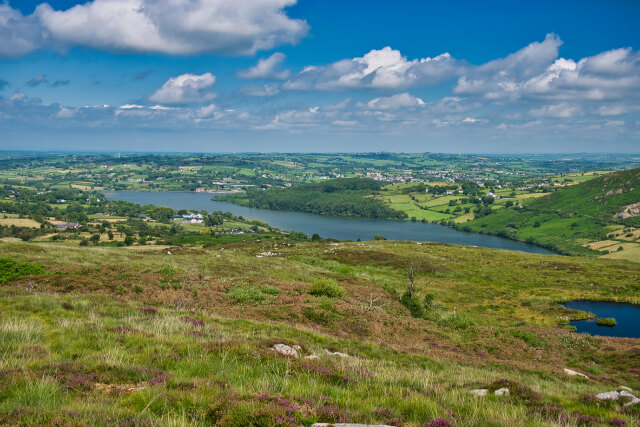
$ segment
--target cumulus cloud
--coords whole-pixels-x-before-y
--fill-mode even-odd
[[[474,68],[470,68],[460,77],[454,90],[456,94],[475,95],[491,100],[515,99],[592,100],[596,101],[634,96],[640,91],[640,54],[629,48],[611,50],[575,61],[571,59],[558,58],[558,49],[562,42],[557,36],[550,34],[540,43],[536,42],[508,56]]]
[[[245,70],[238,71],[238,77],[246,79],[287,79],[290,74],[290,70],[280,70],[279,68],[286,57],[283,53],[277,52],[268,57],[260,59],[256,65]]]
[[[311,89],[328,90],[337,90],[367,88],[399,89],[413,86],[437,84],[460,73],[462,64],[446,53],[430,58],[409,60],[399,51],[386,47],[380,50],[373,50],[361,57],[346,59],[324,66],[310,66],[306,67],[285,84],[285,88],[293,90],[307,90]]]
[[[13,10],[7,2],[0,3],[0,57],[17,57],[28,53],[43,45],[46,39],[46,32],[39,23],[35,16],[24,17],[18,10]]]
[[[409,108],[411,107],[424,106],[425,104],[423,100],[408,93],[402,93],[391,96],[376,98],[368,102],[367,106],[372,109],[382,110],[391,109]]]
[[[215,98],[216,95],[209,89],[214,85],[216,78],[210,73],[206,73],[201,75],[185,74],[175,77],[170,78],[166,83],[153,94],[148,99],[161,104],[188,104],[205,102]]]
[[[81,46],[113,52],[142,52],[185,55],[203,53],[244,55],[270,49],[278,45],[295,43],[307,34],[308,26],[305,21],[289,18],[284,9],[295,4],[295,0],[94,0],[62,11],[55,10],[46,3],[39,4],[33,14],[25,17],[6,3],[0,4],[0,55],[6,57],[23,55],[41,47],[62,47]]]

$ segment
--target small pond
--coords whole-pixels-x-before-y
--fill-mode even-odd
[[[592,313],[596,315],[596,318],[584,320],[574,321],[569,324],[577,328],[577,332],[595,335],[618,337],[640,338],[640,306],[632,304],[609,302],[577,300],[563,304],[564,307],[568,308]],[[597,318],[612,318],[616,319],[617,325],[612,327],[598,325],[596,322]]]

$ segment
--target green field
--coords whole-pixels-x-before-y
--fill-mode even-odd
[[[635,232],[640,225],[640,216],[632,213],[621,219],[618,215],[640,201],[640,168],[601,176],[558,190],[546,196],[523,202],[523,208],[515,207],[496,211],[491,214],[462,225],[465,230],[490,233],[547,246],[563,253],[593,255],[598,254],[587,247],[591,243],[611,239],[624,243],[638,241],[640,236]],[[607,257],[622,258],[637,261],[636,250],[628,249]],[[617,226],[625,230],[624,232],[612,232],[611,226]]]

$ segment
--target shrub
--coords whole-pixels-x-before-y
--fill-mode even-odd
[[[345,295],[345,290],[339,283],[331,279],[324,278],[316,280],[312,283],[310,288],[309,293],[314,296],[324,296],[332,298],[341,298]]]
[[[410,295],[409,292],[405,292],[401,298],[401,303],[406,306],[409,310],[412,316],[418,318],[422,318],[424,315],[424,311],[423,304],[421,304],[419,300],[415,295],[413,296]]]
[[[36,274],[44,274],[44,268],[40,265],[16,261],[9,258],[0,258],[0,283],[5,283],[25,275]]]
[[[425,310],[427,310],[433,307],[434,303],[435,296],[432,294],[425,294],[424,298],[423,299],[423,306]]]
[[[173,277],[176,273],[176,271],[174,267],[170,265],[166,265],[160,269],[159,273],[167,277]]]
[[[261,303],[273,298],[280,293],[278,289],[271,286],[267,286],[259,287],[254,285],[244,284],[240,285],[234,286],[228,290],[227,295],[230,299],[234,300],[239,303]]]

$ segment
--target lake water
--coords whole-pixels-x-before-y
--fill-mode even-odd
[[[601,326],[596,324],[596,319],[590,319],[570,322],[577,328],[577,332],[598,335],[618,337],[623,337],[640,338],[640,306],[631,304],[610,302],[588,301],[579,300],[569,302],[563,305],[568,308],[593,313],[598,317],[607,318],[615,318],[618,324],[613,327]]]
[[[333,238],[343,240],[371,240],[376,235],[382,235],[390,240],[425,241],[468,245],[511,250],[542,254],[552,254],[549,250],[529,244],[499,237],[465,232],[437,224],[394,220],[330,217],[302,213],[250,208],[236,205],[228,202],[210,200],[216,194],[185,192],[115,192],[106,197],[112,200],[123,200],[143,205],[150,204],[178,209],[232,212],[232,214],[246,218],[260,219],[281,230],[302,232],[310,236],[317,232],[322,238]]]

